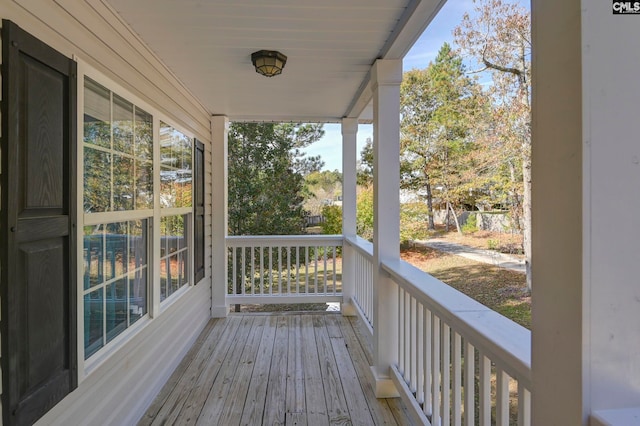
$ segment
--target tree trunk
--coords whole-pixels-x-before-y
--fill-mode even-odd
[[[523,249],[525,257],[526,278],[528,290],[531,290],[532,286],[531,261],[531,254],[532,250],[531,241],[531,158],[529,152],[531,146],[527,146],[523,155],[523,181],[524,185],[523,194],[523,219],[524,224],[523,237]]]
[[[428,230],[435,230],[434,216],[433,205],[433,197],[432,192],[431,185],[429,181],[427,181],[426,186],[427,196],[428,218]]]
[[[450,211],[453,216],[457,231],[460,234],[462,234],[462,232],[457,215],[450,202],[447,202],[447,206],[448,212]],[[448,223],[448,219],[447,217],[447,221]]]

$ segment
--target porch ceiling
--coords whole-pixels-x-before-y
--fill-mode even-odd
[[[310,121],[337,121],[346,116],[368,119],[367,106],[370,98],[369,73],[372,64],[377,58],[392,59],[403,57],[445,0],[186,0],[106,0],[114,9],[211,113],[228,115],[231,120]],[[282,75],[271,78],[263,77],[254,71],[250,57],[251,53],[261,49],[278,50],[289,57]]]

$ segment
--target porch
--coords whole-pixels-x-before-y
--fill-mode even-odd
[[[361,332],[357,319],[344,317],[338,313],[308,313],[233,314],[223,319],[211,319],[194,345],[141,420],[139,425],[166,424],[276,424],[319,425],[323,424],[400,425],[413,424],[399,398],[377,399],[369,379],[369,366],[371,362],[371,344],[366,335]]]

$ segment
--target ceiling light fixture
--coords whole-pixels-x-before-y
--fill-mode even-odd
[[[272,77],[281,74],[287,60],[287,56],[277,51],[261,50],[251,54],[251,59],[257,73],[261,74],[267,77]]]

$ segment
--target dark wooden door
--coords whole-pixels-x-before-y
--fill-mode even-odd
[[[77,355],[75,261],[75,185],[74,172],[76,137],[76,63],[31,36],[9,21],[3,21],[2,36],[2,188],[1,244],[2,280],[2,390],[4,423],[13,425],[32,424],[77,386]]]
[[[195,140],[194,183],[194,228],[194,279],[196,284],[205,277],[205,202],[204,197],[205,191],[205,152],[203,143]]]

